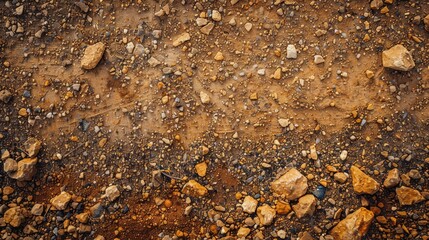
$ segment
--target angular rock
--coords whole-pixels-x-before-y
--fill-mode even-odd
[[[25,158],[17,163],[17,169],[16,171],[8,172],[9,177],[10,177],[19,181],[30,181],[36,173],[37,169],[36,170],[37,158]]]
[[[9,224],[13,227],[18,227],[23,223],[25,219],[25,214],[24,216],[25,210],[26,209],[21,209],[23,208],[16,206],[18,207],[13,207],[8,209],[4,214],[4,219],[5,223]]]
[[[426,30],[429,31],[429,14],[427,15],[426,16],[423,20],[425,27]]]
[[[305,216],[311,216],[314,212],[316,207],[316,203],[317,203],[316,199],[313,194],[308,194],[300,198],[297,204],[292,206],[293,209],[298,218],[301,218]]]
[[[42,215],[44,207],[43,208],[43,204],[34,204],[31,210],[31,214],[34,215],[38,216]]]
[[[105,193],[104,196],[111,202],[116,200],[121,194],[119,190],[116,185],[111,185],[113,186],[110,186],[105,189]]]
[[[396,168],[394,168],[389,171],[386,178],[383,183],[383,186],[387,188],[391,188],[397,186],[400,182],[400,177],[399,170]]]
[[[206,92],[202,91],[200,93],[200,98],[202,103],[205,104],[209,104],[211,101],[210,97]]]
[[[296,59],[297,57],[297,51],[295,47],[295,46],[290,44],[290,45],[287,46],[287,54],[286,58],[291,59]]]
[[[244,238],[248,235],[250,234],[251,230],[251,229],[244,227],[240,227],[238,231],[237,232],[237,237],[240,238]]]
[[[273,192],[279,195],[284,195],[285,198],[289,200],[294,200],[304,195],[307,191],[308,186],[307,182],[307,178],[300,173],[297,169],[291,168],[282,176],[271,183],[271,188]]]
[[[206,188],[194,180],[191,180],[185,184],[181,192],[187,195],[194,196],[194,197],[205,196],[208,192],[207,188]]]
[[[104,208],[101,204],[102,203],[98,203],[96,204],[91,207],[90,208],[90,212],[92,217],[95,218],[100,218],[102,216]]]
[[[105,50],[105,44],[101,42],[92,45],[89,45],[85,50],[84,55],[81,60],[81,66],[83,69],[90,70],[96,67],[103,55]]]
[[[282,119],[278,119],[278,122],[281,127],[285,128],[289,126],[290,125],[290,121],[289,119],[285,119],[281,118]]]
[[[291,212],[292,209],[289,203],[281,200],[279,200],[276,205],[276,210],[277,214],[282,215],[286,215],[290,212]]]
[[[257,208],[257,215],[259,219],[261,225],[265,226],[270,225],[273,221],[276,215],[276,211],[274,209],[267,205],[263,205],[263,206]]]
[[[173,46],[176,47],[190,40],[190,38],[191,38],[189,33],[185,32],[183,33],[176,37],[176,38],[173,42]]]
[[[72,196],[68,193],[63,191],[58,195],[51,199],[50,202],[55,208],[57,210],[65,210],[67,206],[70,201]]]
[[[419,191],[409,187],[401,186],[403,187],[397,188],[396,189],[396,193],[399,201],[402,206],[407,206],[412,205],[416,203],[418,203],[424,200],[424,198]]]
[[[208,20],[205,18],[197,18],[196,20],[197,26],[201,27],[206,25],[208,24]]]
[[[204,34],[209,35],[212,30],[213,30],[214,26],[214,24],[212,23],[208,23],[208,24],[201,28],[200,31]]]
[[[40,150],[42,145],[41,146],[42,142],[41,141],[35,138],[29,138],[24,144],[24,148],[26,152],[29,156],[30,157],[34,157],[38,154]]]
[[[316,64],[320,64],[325,62],[324,58],[320,55],[315,55],[314,58],[314,63]]]
[[[347,174],[340,172],[338,172],[334,174],[334,180],[340,183],[345,183],[347,181],[348,175],[345,175]]]
[[[350,170],[352,178],[353,186],[354,191],[359,194],[374,194],[379,190],[380,186],[380,184],[374,180],[374,179],[367,175],[358,168],[354,166],[352,166]]]
[[[408,71],[415,67],[415,64],[412,57],[411,53],[402,45],[398,44],[388,50],[383,51],[382,56],[382,62],[384,67],[389,68],[396,70],[403,71]]]
[[[206,176],[207,168],[207,163],[203,162],[196,164],[195,169],[197,174],[201,177],[202,177]]]
[[[374,10],[376,10],[380,9],[383,5],[383,1],[381,0],[372,0],[370,4],[370,8]]]
[[[330,235],[334,237],[335,240],[360,240],[367,232],[369,228],[374,217],[374,212],[370,211],[365,208],[361,207],[361,208],[354,212],[350,214],[344,219],[341,221],[331,230]]]
[[[314,240],[314,239],[311,235],[311,234],[306,231],[302,232],[301,232],[298,234],[299,240]]]
[[[222,20],[222,17],[219,11],[215,10],[213,10],[212,13],[212,18],[213,20],[218,22]]]
[[[15,172],[18,170],[18,163],[14,160],[10,158],[7,158],[4,163],[3,165],[3,169],[7,174]]]
[[[11,100],[12,96],[11,92],[8,90],[1,90],[0,93],[0,101],[5,102],[3,103],[7,103]]]
[[[243,201],[242,206],[244,212],[251,214],[255,212],[258,204],[258,201],[252,197],[250,196],[246,196]]]
[[[152,67],[155,67],[159,65],[160,63],[161,65],[161,62],[155,58],[153,57],[152,57],[148,60],[148,64]]]

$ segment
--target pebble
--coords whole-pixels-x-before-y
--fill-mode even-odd
[[[369,194],[371,195],[377,193],[380,188],[380,184],[375,181],[374,179],[367,175],[363,172],[357,167],[353,165],[350,169],[351,174],[352,178],[353,186],[354,191],[359,194]]]
[[[205,162],[201,162],[201,163],[196,164],[195,169],[197,174],[201,177],[205,177],[207,172],[207,164]]]
[[[382,59],[383,67],[401,71],[408,71],[414,68],[415,64],[412,56],[410,52],[402,45],[399,44],[387,50],[383,51],[382,55]]]
[[[264,226],[270,225],[273,221],[276,216],[276,212],[274,209],[267,205],[264,205],[257,208],[257,215],[259,219],[260,224]]]
[[[242,204],[241,205],[243,209],[244,212],[251,214],[255,212],[258,205],[258,201],[252,197],[250,196],[246,196],[244,199]]]
[[[339,222],[330,232],[330,234],[334,239],[339,240],[362,239],[368,231],[370,227],[372,221],[374,217],[374,212],[370,211],[365,208],[361,207],[356,211],[346,216],[346,218]]]
[[[1,90],[0,93],[0,101],[2,101],[4,103],[10,103],[8,102],[12,99],[12,95],[10,91],[8,90]]]
[[[221,21],[222,19],[222,17],[219,11],[215,10],[213,10],[212,13],[212,19],[217,22]]]
[[[297,51],[295,47],[295,46],[290,44],[290,45],[287,46],[287,54],[286,58],[291,59],[296,59],[297,57]]]
[[[44,209],[43,204],[34,204],[31,210],[31,214],[36,215],[34,216],[38,216],[42,215]]]
[[[214,58],[216,61],[220,61],[224,60],[224,57],[222,53],[221,52],[217,52]]]
[[[298,199],[300,200],[298,202],[298,203],[292,206],[292,208],[299,219],[306,216],[312,216],[316,208],[316,204],[317,202],[315,197],[311,194],[308,194]]]
[[[63,191],[58,195],[51,199],[50,202],[55,209],[58,210],[65,210],[67,206],[70,201],[72,196],[68,193]]]
[[[106,188],[105,191],[104,197],[105,197],[111,202],[115,201],[121,194],[117,186],[115,185],[113,185]]]
[[[347,174],[340,172],[338,172],[334,174],[334,180],[340,183],[345,183],[347,181],[348,175],[345,175]]]
[[[8,160],[7,167],[5,163],[4,168],[8,167],[6,168],[8,169],[4,169],[8,176],[19,181],[30,181],[36,173],[37,169],[36,170],[37,158],[26,158],[21,160],[15,165],[14,159],[6,160],[7,162]]]
[[[181,192],[187,195],[196,197],[203,196],[207,195],[208,191],[207,188],[206,188],[196,181],[194,180],[190,180],[184,185]]]
[[[425,199],[424,198],[419,191],[409,187],[403,186],[399,187],[401,188],[396,188],[396,193],[401,206],[407,206],[415,204],[423,201]]]
[[[202,91],[200,93],[200,99],[203,104],[209,104],[211,102],[211,98],[210,97],[206,92]]]
[[[238,231],[237,232],[237,237],[240,238],[244,238],[250,234],[251,230],[248,228],[244,227],[240,227]]]
[[[186,32],[183,33],[176,37],[174,41],[173,42],[173,46],[176,47],[181,45],[186,42],[190,40],[191,38],[190,34]]]
[[[314,58],[314,63],[316,64],[320,64],[325,62],[324,58],[320,55],[315,55]]]
[[[340,159],[343,161],[346,160],[348,153],[348,151],[344,150],[343,150],[340,155]]]
[[[104,43],[100,42],[97,43],[92,45],[90,45],[86,48],[83,56],[81,60],[81,66],[83,69],[90,70],[96,67],[101,59],[104,53],[105,49],[106,48]]]
[[[39,140],[35,138],[29,138],[24,144],[24,148],[29,157],[35,157],[39,152],[42,146],[42,142]]]
[[[19,16],[23,14],[24,10],[24,5],[21,5],[15,9],[16,16],[17,15]]]
[[[253,26],[253,24],[248,22],[246,23],[245,23],[244,27],[247,32],[250,32],[252,30]],[[229,23],[232,25],[234,25],[230,23],[232,22]],[[235,25],[235,22],[234,24]]]
[[[296,168],[292,168],[280,177],[271,183],[271,190],[277,194],[283,196],[289,200],[294,200],[302,196],[307,192],[308,186],[307,182],[307,178],[299,172]]]
[[[25,216],[26,210],[18,206],[14,207],[12,207],[7,210],[6,211],[3,216],[4,220],[4,221],[6,224],[10,224],[11,226],[16,228],[21,226],[21,225],[25,220]]]
[[[212,23],[208,23],[208,24],[201,28],[200,31],[204,34],[209,35],[212,30],[213,30],[214,26],[214,24]]]
[[[389,171],[386,178],[383,183],[383,186],[387,188],[391,188],[397,186],[400,182],[400,177],[399,170],[396,168],[394,168]]]

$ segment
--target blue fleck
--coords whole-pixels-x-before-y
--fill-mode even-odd
[[[321,200],[325,197],[326,189],[326,188],[320,185],[319,186],[318,185],[314,191],[313,190],[313,195],[319,199],[320,200]]]

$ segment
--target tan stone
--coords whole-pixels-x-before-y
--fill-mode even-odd
[[[191,180],[185,184],[182,190],[182,194],[183,192],[184,194],[196,197],[201,196],[205,196],[208,192],[207,188],[206,188],[196,181],[195,180]]]
[[[209,35],[210,33],[213,29],[215,25],[212,23],[208,23],[208,24],[201,28],[200,31],[204,34]]]
[[[244,227],[240,227],[238,231],[237,232],[237,237],[240,238],[244,238],[248,235],[250,234],[251,230],[251,229]]]
[[[426,30],[429,31],[429,14],[427,15],[426,16],[423,20],[425,27]]]
[[[290,204],[284,201],[279,200],[276,205],[276,210],[277,214],[281,215],[285,215],[289,213],[289,211],[290,213],[292,209],[290,205]]]
[[[246,196],[243,201],[242,206],[244,212],[251,214],[255,212],[258,204],[258,201],[252,197],[250,196]]]
[[[89,220],[89,213],[81,213],[76,215],[76,219],[81,223],[87,223]]]
[[[37,169],[36,170],[37,158],[25,158],[17,163],[17,170],[8,172],[9,177],[10,177],[19,181],[30,181],[36,173]]]
[[[195,169],[197,174],[201,177],[202,177],[206,176],[207,168],[207,164],[205,162],[201,162],[201,163],[196,164]]]
[[[396,168],[394,168],[389,171],[386,178],[383,183],[383,186],[387,188],[391,188],[397,186],[400,182],[400,177],[399,170]]]
[[[316,207],[316,203],[317,203],[316,199],[313,194],[308,194],[300,198],[297,204],[292,206],[293,209],[298,218],[301,218],[305,216],[311,216],[314,212]]]
[[[4,214],[4,221],[9,224],[13,227],[18,227],[24,222],[25,218],[24,214],[23,214],[25,211],[26,210],[19,207],[11,207],[13,208],[9,208]]]
[[[274,209],[267,205],[264,205],[257,208],[257,215],[259,219],[260,223],[260,224],[265,226],[270,225],[273,221],[276,215],[276,211]]]
[[[222,53],[221,52],[217,52],[214,58],[216,61],[220,61],[224,60],[224,57]]]
[[[50,200],[51,204],[55,207],[56,210],[65,210],[67,206],[71,199],[71,195],[69,193],[65,192],[61,192],[61,193]]]
[[[111,202],[116,200],[120,195],[121,194],[117,186],[115,185],[114,185],[107,187],[105,190],[105,194],[104,196]]]
[[[403,187],[397,188],[396,189],[396,193],[399,201],[401,205],[412,205],[416,203],[418,203],[424,200],[424,198],[419,191],[409,187],[401,186]]]
[[[398,44],[388,50],[383,51],[382,55],[382,59],[383,65],[384,67],[402,71],[408,71],[415,67],[415,64],[412,57],[411,53],[402,45]]]
[[[88,46],[85,50],[84,55],[81,60],[81,66],[83,69],[90,70],[96,67],[103,55],[105,50],[105,44],[101,42]]]
[[[202,103],[205,104],[209,104],[211,101],[210,97],[206,92],[202,91],[200,93],[200,98]]]
[[[35,138],[29,138],[24,144],[24,148],[29,157],[34,157],[38,154],[40,150],[42,145],[41,146],[42,142],[41,141]]]
[[[352,166],[350,170],[352,178],[353,186],[354,191],[359,194],[374,194],[379,190],[380,186],[381,185],[374,180],[374,179],[367,175],[358,168],[354,166]]]
[[[374,217],[374,212],[370,211],[365,208],[361,207],[361,208],[354,212],[350,214],[344,219],[341,221],[331,230],[330,235],[336,240],[360,240],[367,232]]]
[[[308,186],[307,182],[307,178],[300,173],[297,169],[291,168],[282,176],[271,183],[271,188],[273,192],[279,195],[283,195],[286,199],[290,200],[294,200],[304,195],[307,191]]]
[[[176,37],[176,38],[173,42],[173,46],[177,47],[178,46],[190,40],[191,38],[189,33],[185,32],[183,33]]]

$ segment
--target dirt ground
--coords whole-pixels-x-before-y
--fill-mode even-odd
[[[0,146],[2,156],[0,166],[0,239],[337,239],[398,239],[429,239],[429,2],[424,0],[346,1],[337,0],[291,1],[287,0],[115,1],[14,0],[0,2]],[[304,193],[315,199],[310,205],[304,204],[303,194],[295,198],[279,194],[272,184],[294,167],[306,180]],[[383,65],[382,54],[399,43],[411,54],[415,66],[408,70],[395,70]],[[87,48],[99,42],[105,46],[95,68],[85,69],[82,64]],[[361,207],[369,210],[370,220],[353,220],[341,236],[335,232]],[[259,209],[247,212],[244,202],[247,195],[256,201]],[[38,158],[35,166],[19,169],[20,160]],[[54,198],[63,192],[70,195],[62,209]],[[27,145],[29,139],[37,139],[41,144],[33,155]],[[385,181],[393,170],[398,170],[395,184],[391,186]],[[350,169],[355,165],[367,176],[361,181]],[[378,187],[374,193],[357,190],[359,183],[365,188]],[[201,193],[193,188],[188,191],[190,180],[195,180]],[[263,205],[273,209],[274,213],[264,213]],[[11,162],[18,163],[18,170],[8,167]],[[37,214],[34,205],[43,206],[43,211]],[[288,184],[294,191],[305,186]],[[289,211],[282,211],[281,204],[288,206]],[[107,189],[112,186],[117,190],[111,194]],[[22,169],[25,178],[16,177]],[[186,32],[189,37],[178,43]],[[316,55],[324,60],[316,62]],[[401,189],[407,190],[404,198]]]

